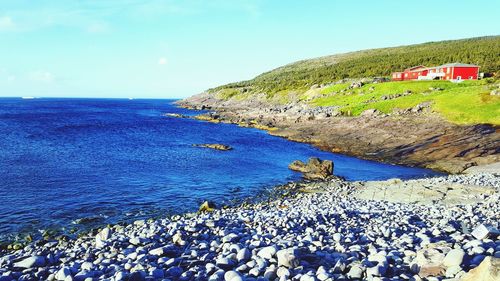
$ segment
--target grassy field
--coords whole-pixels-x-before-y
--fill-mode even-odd
[[[431,102],[432,109],[450,121],[459,124],[469,124],[486,123],[500,125],[500,104],[499,97],[490,95],[492,85],[487,83],[499,83],[500,55],[500,36],[491,36],[457,40],[436,42],[388,48],[366,50],[305,60],[286,65],[264,73],[250,80],[233,83],[207,90],[218,98],[225,100],[231,99],[240,100],[259,98],[275,104],[284,104],[296,102],[305,102],[318,106],[339,106],[344,114],[355,116],[367,109],[376,109],[388,114],[398,109],[407,109],[426,101]],[[394,71],[400,71],[407,67],[417,65],[438,65],[450,62],[470,63],[480,65],[480,72],[494,74],[497,80],[465,81],[461,83],[453,83],[446,81],[417,81],[391,82],[367,85],[357,89],[348,89],[351,83],[331,84],[346,78],[387,77]],[[405,92],[412,92],[408,95],[383,99],[384,96],[401,94]],[[440,88],[440,91],[433,91],[429,88]]]
[[[340,106],[343,113],[355,116],[368,109],[376,109],[385,113],[390,113],[396,110],[411,108],[423,102],[431,102],[432,109],[442,115],[445,119],[458,124],[469,124],[486,123],[500,125],[500,97],[490,95],[493,80],[481,80],[479,81],[465,81],[461,83],[452,83],[448,81],[413,81],[391,82],[372,84],[367,84],[360,88],[354,89],[348,89],[348,85],[344,84],[333,85],[320,90],[322,96],[310,100],[310,104],[318,106]],[[408,94],[395,98],[383,99],[384,96],[406,93]],[[438,88],[441,90],[431,90],[431,88]]]

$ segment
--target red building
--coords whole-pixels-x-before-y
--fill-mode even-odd
[[[421,65],[405,69],[403,72],[394,72],[392,75],[392,80],[396,81],[411,80],[449,80],[453,81],[470,80],[477,80],[479,76],[479,66],[475,65],[458,63],[450,63],[439,66],[433,67],[426,67]]]

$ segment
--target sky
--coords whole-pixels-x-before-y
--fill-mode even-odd
[[[298,60],[357,50],[499,34],[500,30],[500,1],[441,0],[397,1],[274,0],[60,0],[0,0],[0,96],[148,98],[183,98],[222,84],[250,79],[263,72]]]

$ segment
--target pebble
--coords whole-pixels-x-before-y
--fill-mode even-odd
[[[241,276],[238,272],[234,271],[229,271],[224,274],[224,280],[227,281],[241,281],[243,280]]]
[[[267,246],[269,247],[265,247],[258,251],[257,256],[268,260],[272,259],[277,252],[277,250],[275,246]]]
[[[0,281],[23,280],[203,280],[232,281],[247,280],[292,280],[296,281],[362,279],[373,280],[423,280],[419,276],[419,267],[434,262],[446,268],[440,276],[424,278],[428,280],[441,280],[460,277],[468,270],[478,265],[488,256],[500,257],[500,244],[492,235],[494,227],[498,228],[498,214],[500,210],[500,197],[496,194],[482,196],[480,202],[456,205],[432,204],[410,204],[358,199],[350,195],[356,190],[352,183],[334,179],[326,182],[294,183],[295,187],[323,191],[314,193],[301,193],[261,203],[155,220],[141,220],[128,225],[102,228],[97,234],[61,241],[26,245],[14,251],[0,250]],[[439,177],[425,180],[453,185],[461,182],[500,187],[500,177],[480,174]],[[479,238],[469,234],[472,229],[483,230],[487,227],[489,235],[475,233]],[[410,188],[413,180],[403,182]]]
[[[242,248],[244,249],[240,249],[237,253],[237,255],[236,257],[238,262],[244,262],[248,261],[251,257],[251,252],[246,248]]]
[[[24,268],[26,269],[36,267],[42,267],[46,264],[45,259],[43,256],[32,256],[27,258],[26,258],[14,264],[14,267]]]
[[[278,261],[278,267],[281,266],[289,268],[294,268],[298,266],[299,265],[299,261],[296,254],[294,249],[284,249],[282,250],[281,250],[276,253]]]
[[[347,277],[353,279],[358,279],[362,278],[365,270],[364,269],[364,268],[359,265],[353,265],[350,269],[348,273],[347,272]]]
[[[465,253],[462,249],[451,249],[446,255],[442,263],[443,263],[444,266],[448,267],[457,266],[461,265],[464,257]]]

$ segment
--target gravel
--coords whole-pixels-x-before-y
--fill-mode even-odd
[[[376,280],[401,279],[426,280],[460,277],[487,257],[499,255],[500,242],[493,231],[480,240],[471,235],[470,231],[482,224],[493,230],[498,227],[500,178],[495,174],[451,176],[431,179],[437,183],[456,183],[495,187],[497,192],[483,196],[482,201],[469,204],[413,204],[361,199],[351,196],[353,185],[339,180],[298,185],[316,190],[320,187],[320,192],[296,193],[273,201],[218,210],[209,213],[189,214],[151,221],[138,221],[129,225],[105,227],[96,233],[73,240],[36,241],[17,251],[0,251],[0,280],[223,280],[227,281],[248,280],[321,280],[363,279]]]

